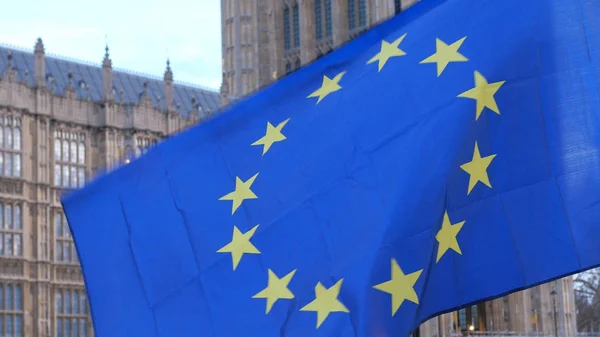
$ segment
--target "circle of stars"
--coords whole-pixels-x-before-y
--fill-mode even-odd
[[[406,273],[402,269],[396,259],[391,257],[390,279],[372,286],[377,290],[390,295],[391,299],[390,309],[392,318],[406,301],[419,305],[419,299],[415,287],[424,269]],[[349,309],[340,301],[339,297],[344,279],[343,278],[327,289],[320,281],[315,287],[315,299],[302,307],[299,311],[308,311],[317,313],[317,330],[332,313],[350,313]],[[500,81],[491,83],[478,71],[474,71],[474,87],[461,93],[456,97],[471,99],[476,103],[475,120],[478,120],[486,108],[499,115],[500,111],[494,96],[506,81]],[[273,270],[268,269],[267,286],[251,298],[267,300],[265,314],[269,314],[274,305],[280,300],[288,300],[296,298],[289,286],[297,271],[295,268],[280,278]],[[459,51],[467,37],[464,37],[450,44],[436,38],[435,53],[422,60],[419,64],[435,64],[438,78],[451,63],[468,62],[468,58]],[[437,247],[436,264],[451,250],[462,256],[458,235],[467,221],[452,224],[447,209],[442,216],[441,227],[435,235]],[[459,166],[469,177],[467,196],[480,183],[492,189],[487,171],[497,154],[491,154],[482,157],[478,144],[476,141],[471,160]],[[234,226],[232,240],[216,252],[231,254],[234,272],[245,254],[262,254],[250,241],[260,225],[256,226],[244,233]],[[366,62],[367,66],[377,62],[377,71],[381,72],[391,59],[407,55],[405,51],[400,48],[400,44],[406,39],[406,33],[391,42],[382,40],[379,52]],[[258,173],[245,181],[235,177],[235,190],[218,199],[232,201],[232,216],[244,201],[259,198],[252,190],[252,185],[258,177]],[[290,120],[289,118],[274,125],[268,122],[264,136],[253,142],[250,146],[262,146],[262,156],[266,155],[274,144],[286,140],[283,130]],[[317,98],[316,104],[320,103],[328,96],[343,89],[341,82],[347,71],[340,71],[331,78],[323,74],[321,86],[306,97]]]

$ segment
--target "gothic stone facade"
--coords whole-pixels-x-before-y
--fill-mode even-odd
[[[321,56],[325,55],[345,42],[363,32],[370,26],[383,21],[413,4],[416,0],[221,0],[222,30],[223,82],[221,90],[223,105],[263,87]]]
[[[227,104],[259,89],[329,52],[372,26],[413,5],[418,0],[221,0],[222,30],[223,82],[221,89],[222,104]],[[511,331],[526,333],[540,332],[549,335],[554,335],[554,301],[556,305],[559,336],[574,336],[576,328],[573,283],[572,278],[566,278],[491,301],[435,318],[420,327],[420,336],[440,337],[459,332],[467,332],[471,326],[476,330]],[[554,288],[556,295],[550,295]]]
[[[38,337],[63,336],[75,337],[94,336],[82,275],[69,229],[60,205],[61,195],[73,188],[81,186],[96,174],[106,169],[110,170],[142,153],[158,140],[198,122],[220,107],[219,93],[186,85],[174,84],[172,71],[168,65],[163,80],[113,70],[107,49],[102,67],[89,65],[46,56],[42,42],[38,40],[34,53],[0,46],[0,336]]]

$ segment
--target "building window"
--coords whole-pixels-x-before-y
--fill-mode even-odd
[[[87,318],[87,304],[86,295],[83,290],[74,290],[58,289],[55,294],[56,304],[56,337],[83,337],[87,336],[88,321]]]
[[[0,336],[13,337],[23,337],[23,310],[22,289],[20,284],[6,284],[0,283]]]
[[[460,330],[466,330],[467,328],[467,324],[466,309],[463,308],[458,311],[458,323]]]
[[[66,218],[63,213],[57,212],[54,217],[55,235],[55,261],[63,263],[70,263],[74,264],[78,263],[78,259],[76,250],[71,235],[69,226]]]
[[[22,148],[21,131],[21,118],[10,116],[0,116],[0,175],[8,177],[21,177]]]
[[[155,145],[157,141],[155,139],[151,139],[146,137],[137,137],[136,140],[135,149],[135,154],[136,158],[139,157],[144,154],[149,150],[149,148]]]
[[[289,9],[290,8],[286,7],[283,12],[284,28],[284,38],[285,50],[290,50],[291,48],[291,37],[290,20],[290,16]]]
[[[317,41],[321,41],[324,37],[329,38],[332,36],[332,25],[331,0],[315,0],[315,17],[316,33],[316,37]],[[325,32],[325,34],[322,33]]]
[[[62,131],[58,130],[54,132],[54,144],[55,166],[54,183],[56,187],[71,188],[83,187],[85,181],[85,169],[86,159],[85,134],[81,133]]]
[[[286,75],[291,73],[292,72],[292,68],[291,63],[287,62],[286,63],[285,67],[286,69]]]
[[[294,4],[292,7],[291,13],[289,7],[285,7],[283,12],[284,36],[284,46],[286,51],[291,49],[300,47],[300,33],[299,12],[299,8],[297,4]]]
[[[367,16],[366,9],[366,0],[348,0],[348,13],[349,29],[352,30],[358,29],[366,27],[367,22],[366,14]]]
[[[510,318],[509,314],[509,301],[508,296],[504,296],[506,297],[503,297],[503,303],[502,301],[503,307],[503,317],[505,322],[509,322]]]
[[[474,330],[479,330],[479,322],[478,311],[478,307],[477,305],[473,305],[472,307],[471,305],[471,325],[472,325]]]
[[[301,67],[301,63],[300,59],[296,59],[295,64],[295,70],[297,70]]]
[[[402,11],[401,0],[394,0],[394,6],[396,15],[397,14],[401,12]]]
[[[316,33],[316,37],[317,41],[318,41],[322,40],[323,36],[323,22],[322,13],[323,15],[322,1],[320,0],[315,0],[315,19]]]
[[[15,204],[0,202],[0,256],[22,256],[23,253],[22,248],[22,237],[23,233],[22,222],[22,209],[20,204]]]
[[[295,4],[292,9],[293,13],[293,20],[294,40],[294,47],[296,48],[300,47],[300,37],[299,16],[299,8],[297,4]]]
[[[332,37],[332,9],[331,0],[325,0],[325,15],[326,21],[325,19],[326,25],[326,35],[328,38]]]

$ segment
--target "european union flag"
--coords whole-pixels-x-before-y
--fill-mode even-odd
[[[101,178],[63,201],[82,264],[97,336],[208,336],[231,337],[254,336],[405,336],[428,317],[600,265],[600,2],[595,0],[424,0],[408,11],[370,30],[347,45],[231,107],[218,116],[160,144],[137,161]]]

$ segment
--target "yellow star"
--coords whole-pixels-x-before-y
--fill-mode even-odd
[[[477,71],[474,72],[475,82],[475,87],[458,95],[458,97],[475,99],[477,103],[476,112],[476,119],[477,121],[485,107],[500,115],[500,112],[496,103],[494,96],[499,89],[506,81],[501,81],[492,83],[488,83],[487,79]]]
[[[397,311],[405,300],[411,301],[416,304],[419,304],[418,297],[414,289],[414,287],[423,270],[420,270],[407,275],[404,274],[395,259],[392,258],[391,263],[391,279],[388,281],[374,286],[374,288],[383,292],[390,294],[392,298],[392,316],[394,316]]]
[[[322,86],[318,89],[309,95],[307,98],[318,97],[317,104],[323,99],[330,94],[339,90],[342,88],[339,84],[339,82],[342,78],[346,71],[344,71],[339,73],[332,79],[324,75],[323,77]]]
[[[482,158],[480,154],[477,142],[475,142],[474,154],[471,161],[460,166],[462,169],[470,175],[469,181],[468,194],[469,194],[477,183],[477,182],[481,182],[492,189],[487,172],[487,169],[497,154],[493,154]]]
[[[406,33],[392,43],[391,44],[384,40],[382,42],[380,52],[370,59],[367,63],[368,64],[378,61],[378,72],[380,72],[387,62],[391,57],[402,56],[407,55],[404,51],[399,48],[399,45],[407,35]]]
[[[241,233],[239,229],[235,225],[234,227],[232,241],[217,251],[219,253],[231,253],[233,265],[233,270],[235,271],[244,254],[260,254],[260,251],[249,241],[252,237],[257,229],[259,225],[257,225],[245,233]]]
[[[275,302],[279,299],[294,299],[294,294],[287,288],[296,271],[296,269],[279,279],[276,274],[270,269],[268,269],[268,283],[267,287],[252,297],[253,298],[263,298],[267,299],[266,310],[266,314],[268,314]]]
[[[269,150],[273,143],[285,140],[286,138],[281,132],[283,128],[287,123],[290,119],[289,117],[288,119],[280,123],[275,127],[269,122],[267,124],[267,128],[266,133],[263,137],[251,144],[252,146],[259,145],[263,145],[263,156]]]
[[[420,62],[420,64],[431,63],[437,63],[437,76],[439,77],[444,70],[450,62],[465,62],[469,60],[466,57],[458,52],[458,50],[461,46],[464,41],[465,41],[466,37],[463,38],[455,42],[450,45],[448,45],[438,38],[436,40],[436,51],[437,52]]]
[[[462,253],[456,237],[464,225],[465,221],[460,222],[456,224],[451,224],[447,211],[445,211],[443,219],[442,227],[436,235],[436,239],[439,244],[436,262],[437,263],[449,248],[458,253],[462,255]]]
[[[249,199],[256,199],[258,198],[251,189],[251,187],[258,175],[258,173],[252,177],[245,182],[238,177],[236,177],[236,183],[235,190],[220,198],[219,200],[229,200],[233,201],[232,206],[232,216],[239,207],[240,207],[243,201]]]
[[[320,282],[316,285],[315,290],[316,298],[311,302],[299,310],[302,311],[312,311],[317,312],[317,323],[316,328],[318,329],[331,312],[342,312],[349,313],[349,310],[337,298],[340,292],[343,280],[341,278],[337,283],[327,290]]]

